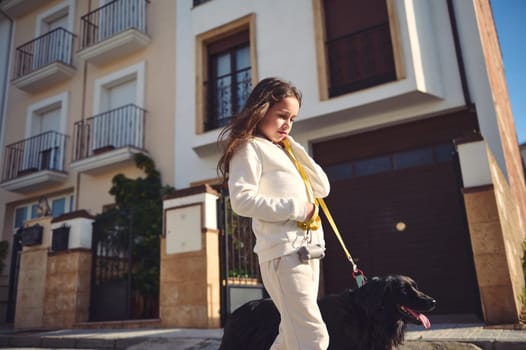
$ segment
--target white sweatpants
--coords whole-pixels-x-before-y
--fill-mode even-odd
[[[302,263],[296,254],[291,254],[260,264],[261,273],[264,286],[280,312],[281,320],[278,334],[270,350],[326,350],[329,344],[329,337],[326,326],[322,318],[317,302],[319,278],[319,260],[310,260],[308,264]]]

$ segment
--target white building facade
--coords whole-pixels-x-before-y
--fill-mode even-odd
[[[320,0],[262,1],[178,1],[176,15],[176,64],[174,183],[178,189],[216,181],[216,165],[221,153],[217,140],[221,127],[249,92],[247,80],[253,85],[264,77],[277,76],[293,82],[303,93],[303,104],[291,134],[306,147],[329,174],[332,188],[328,201],[351,249],[368,271],[374,274],[399,273],[410,274],[442,302],[441,313],[483,314],[489,322],[500,317],[488,309],[492,292],[502,286],[485,284],[481,271],[490,259],[479,245],[480,232],[478,210],[471,207],[472,193],[497,191],[503,180],[517,193],[510,195],[516,209],[510,235],[496,232],[498,241],[513,240],[515,248],[505,253],[503,264],[510,267],[508,284],[509,296],[518,308],[521,278],[513,275],[520,261],[514,255],[521,253],[517,243],[524,238],[525,194],[518,150],[489,1],[438,1],[324,1]],[[345,267],[339,248],[327,229],[328,257],[324,261],[324,291],[335,292],[351,285],[350,267]],[[451,283],[458,283],[463,293],[457,299],[446,290]]]

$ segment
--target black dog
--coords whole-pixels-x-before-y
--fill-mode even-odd
[[[433,310],[436,303],[434,299],[418,290],[415,282],[409,277],[397,275],[380,278],[373,278],[360,288],[349,290],[337,295],[331,295],[320,299],[318,303],[329,332],[330,340],[329,350],[342,350],[346,349],[361,350],[389,350],[403,342],[407,323],[411,322],[429,328],[430,324],[427,318],[418,312],[425,312]],[[280,321],[279,313],[270,298],[248,302],[233,312],[225,326],[222,342],[219,350],[268,350],[272,344],[277,334]]]

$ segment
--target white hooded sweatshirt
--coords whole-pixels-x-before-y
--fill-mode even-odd
[[[262,137],[256,136],[238,147],[230,161],[228,186],[232,208],[239,215],[252,218],[252,227],[256,237],[256,243],[254,250],[261,263],[296,252],[304,242],[306,232],[297,226],[297,221],[306,221],[306,206],[309,201],[305,185],[296,167],[283,148]],[[320,166],[310,157],[303,147],[288,136],[294,155],[304,168],[309,178],[316,198],[325,198],[331,189],[327,176]],[[322,227],[310,233],[312,239],[311,243],[325,246]]]

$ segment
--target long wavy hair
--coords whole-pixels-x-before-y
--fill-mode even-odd
[[[250,94],[243,109],[231,119],[230,123],[223,129],[219,135],[218,140],[219,144],[224,145],[224,152],[217,165],[217,172],[224,186],[228,179],[230,161],[236,149],[239,145],[253,137],[258,131],[259,124],[266,114],[269,109],[275,104],[287,97],[295,97],[301,107],[302,94],[296,87],[289,82],[275,77],[270,77],[262,80],[256,85]]]

